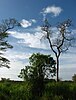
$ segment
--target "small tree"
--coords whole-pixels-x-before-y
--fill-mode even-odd
[[[71,20],[69,19],[61,23],[56,27],[54,28],[56,29],[53,33],[52,28],[47,19],[45,19],[44,24],[41,28],[43,32],[45,35],[45,37],[48,41],[50,45],[50,47],[52,51],[55,55],[56,59],[56,63],[57,67],[56,66],[57,70],[57,82],[59,79],[59,60],[61,53],[65,52],[69,49],[70,45],[71,47],[73,43],[71,42],[74,41],[73,33],[72,35],[71,33],[68,29],[71,25]]]
[[[35,99],[38,100],[40,99],[37,97],[42,96],[42,94],[44,87],[44,79],[47,78],[48,79],[51,75],[52,77],[55,76],[56,70],[55,65],[56,63],[54,59],[49,55],[45,55],[38,53],[36,54],[32,54],[32,55],[29,59],[30,66],[25,66],[25,68],[23,69],[21,69],[20,75],[18,77],[22,78],[26,81],[30,80],[28,81],[32,82],[32,96],[33,96],[32,98],[31,96],[32,100],[34,96],[34,100]]]
[[[14,47],[12,46],[8,43],[6,38],[9,36],[8,32],[7,31],[14,28],[16,26],[20,26],[20,24],[16,21],[18,20],[12,19],[5,19],[5,21],[4,19],[0,25],[0,67],[5,67],[9,68],[9,64],[8,66],[9,62],[9,60],[2,56],[3,52],[4,51],[5,51],[9,48],[10,48]]]
[[[76,75],[75,73],[72,77],[72,79],[75,83],[76,81]]]
[[[32,79],[33,80],[39,78],[43,79],[47,78],[47,79],[51,77],[55,76],[56,72],[55,64],[56,64],[55,60],[49,55],[45,55],[38,53],[36,54],[32,54],[32,55],[29,59],[30,66],[25,66],[25,68],[21,69],[20,75],[17,77],[23,78],[25,80],[31,80]]]

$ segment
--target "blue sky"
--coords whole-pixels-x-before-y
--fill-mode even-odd
[[[11,61],[10,67],[12,68],[9,69],[5,68],[1,68],[0,71],[0,77],[4,77],[9,78],[14,80],[18,80],[20,79],[16,76],[19,74],[21,68],[23,68],[27,63],[28,65],[28,59],[31,55],[32,53],[36,53],[38,52],[46,54],[50,54],[55,58],[53,54],[50,50],[49,45],[47,40],[44,40],[40,41],[41,37],[42,37],[40,29],[40,27],[43,23],[44,18],[47,17],[52,26],[58,25],[56,24],[59,22],[61,22],[69,18],[71,18],[73,22],[73,26],[72,29],[75,34],[76,34],[76,12],[75,14],[76,8],[76,1],[74,0],[0,0],[0,21],[4,19],[13,18],[17,19],[21,24],[23,26],[20,28],[18,28],[11,31],[10,29],[9,33],[11,33],[8,39],[9,42],[13,45],[13,49],[9,50],[7,50],[6,54],[5,52],[5,56]],[[73,74],[76,73],[76,48],[72,49],[70,47],[70,49],[66,54],[62,54],[61,56],[60,63],[60,78],[65,79],[63,80],[68,79],[68,80],[72,78]]]

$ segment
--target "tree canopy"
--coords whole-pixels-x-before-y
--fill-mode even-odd
[[[56,63],[54,59],[52,59],[54,58],[49,55],[46,55],[38,53],[36,55],[34,52],[34,55],[33,53],[29,59],[30,66],[29,64],[29,66],[25,66],[25,68],[21,69],[21,71],[19,77],[25,79],[23,80],[27,80],[34,79],[32,80],[36,79],[41,78],[42,80],[46,78],[50,78],[52,75],[52,77],[55,76],[56,72],[56,68],[55,67]]]

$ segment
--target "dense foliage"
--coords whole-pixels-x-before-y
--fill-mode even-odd
[[[25,66],[25,68],[21,69],[21,71],[19,77],[22,78],[27,81],[28,80],[34,80],[40,78],[41,78],[41,80],[45,79],[46,77],[47,79],[50,78],[52,75],[52,77],[55,76],[56,72],[56,66],[55,68],[56,63],[54,59],[52,59],[54,58],[50,56],[52,55],[46,55],[38,53],[35,54],[34,52],[29,59],[29,63],[30,65],[29,66]]]
[[[36,97],[42,96],[42,95],[44,88],[44,80],[50,78],[52,75],[52,77],[55,76],[56,70],[55,65],[56,63],[54,59],[49,55],[45,55],[38,53],[34,54],[36,53],[32,54],[30,58],[29,59],[30,66],[25,66],[25,68],[21,69],[21,71],[19,77],[22,78],[27,82],[29,81],[32,85],[31,91],[33,95],[32,100],[34,96],[34,100],[36,95]]]
[[[72,82],[54,82],[48,81],[50,82],[45,82],[44,86],[44,90],[42,94],[42,96],[35,96],[35,94],[32,94],[31,89],[32,91],[32,87],[33,85],[29,82],[15,82],[7,81],[5,82],[0,82],[0,100],[76,100],[76,84]]]

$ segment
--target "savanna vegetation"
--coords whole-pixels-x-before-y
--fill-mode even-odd
[[[76,100],[76,83],[70,82],[57,82],[50,80],[47,81],[47,79],[44,83],[44,88],[42,92],[42,95],[41,96],[37,96],[37,91],[36,91],[33,93],[32,91],[34,87],[33,88],[33,83],[28,82],[24,82],[8,81],[4,81],[0,82],[0,100]],[[34,88],[38,88],[40,87],[36,87]],[[40,82],[39,84],[41,84]]]
[[[67,82],[69,81],[64,81],[56,82],[52,77],[55,76],[56,72],[56,66],[55,68],[56,63],[52,56],[50,55],[45,55],[39,53],[35,54],[32,54],[30,58],[29,57],[29,62],[30,64],[26,66],[24,67],[26,68],[21,69],[21,71],[19,75],[17,76],[23,79],[24,81],[21,82],[11,81],[8,79],[3,79],[2,77],[2,82],[0,83],[1,89],[1,94],[0,98],[5,100],[9,99],[7,100],[15,100],[13,99],[18,100],[75,100],[76,96],[76,83],[71,81]],[[52,78],[49,78],[49,74],[51,77]]]
[[[73,42],[74,38],[72,37],[71,32],[68,31],[68,29],[71,25],[71,21],[68,19],[69,20],[62,22],[64,23],[59,24],[56,29],[58,29],[59,33],[58,36],[53,35],[55,36],[55,38],[53,42],[51,38],[53,33],[51,30],[51,27],[47,20],[45,20],[45,22],[43,26],[42,25],[42,30],[45,35],[46,39],[48,39],[50,46],[51,49],[54,54],[55,54],[56,59],[55,61],[51,55],[46,55],[38,53],[35,54],[35,53],[31,55],[31,56],[29,59],[29,65],[26,65],[25,68],[21,69],[21,71],[18,77],[23,79],[23,81],[11,81],[10,79],[2,78],[2,80],[0,82],[0,100],[76,100],[76,76],[75,74],[72,78],[74,82],[70,81],[71,82],[63,81],[59,81],[59,59],[62,52],[66,52],[69,48]],[[7,31],[14,28],[16,26],[20,26],[20,22],[19,24],[15,19],[10,19],[8,20],[4,20],[2,24],[0,26],[0,67],[5,67],[9,68],[9,60],[2,56],[2,51],[6,51],[8,48],[12,48],[12,46],[7,42],[7,38],[9,35]],[[54,79],[55,76],[57,76],[57,80]]]

